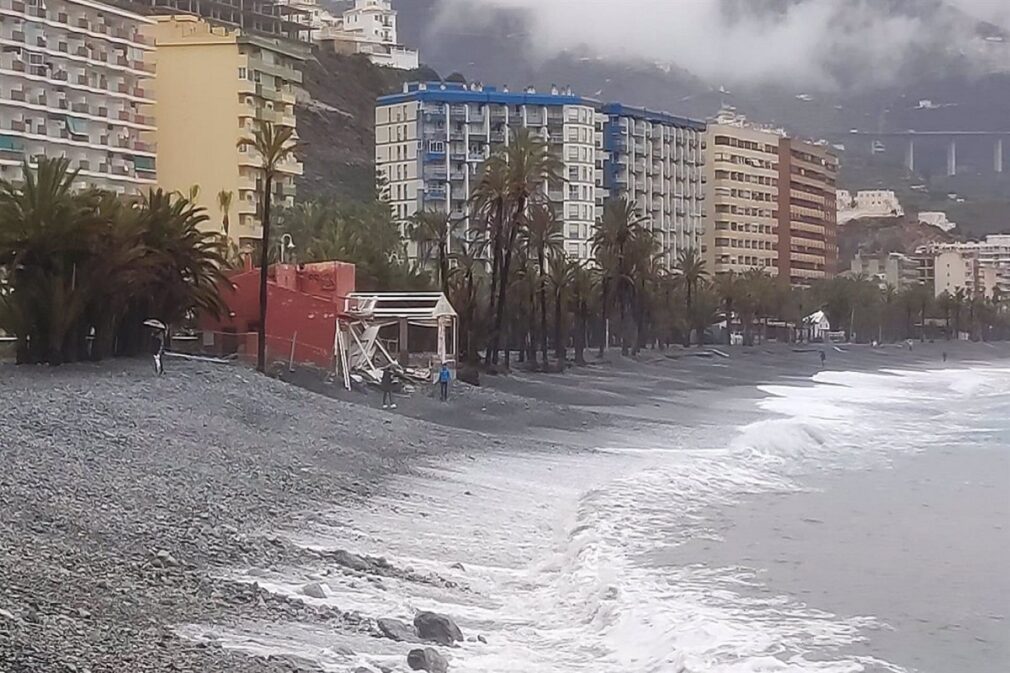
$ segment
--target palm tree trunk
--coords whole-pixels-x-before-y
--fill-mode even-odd
[[[262,235],[261,244],[259,290],[259,317],[257,355],[257,370],[263,374],[266,370],[266,349],[268,297],[268,275],[270,232],[270,217],[273,176],[267,173],[264,180]]]
[[[627,303],[623,283],[618,289],[618,300],[620,313],[621,335],[621,352],[623,356],[629,355],[628,335],[627,334],[628,329],[626,317],[627,311]]]
[[[547,369],[548,363],[547,311],[546,283],[547,279],[545,273],[545,259],[543,247],[538,250],[539,284],[540,312],[541,321],[540,330],[541,349],[544,368]]]
[[[489,296],[489,304],[488,317],[496,315],[496,301],[498,294],[498,286],[501,267],[502,253],[501,235],[502,217],[500,204],[496,211],[496,219],[492,247],[492,271],[491,286]],[[492,349],[494,338],[493,329],[488,335],[487,347],[485,357],[485,365],[490,367],[493,357]]]
[[[601,311],[600,334],[600,340],[598,350],[598,357],[602,358],[608,345],[607,340],[608,303],[607,299],[609,287],[609,281],[605,272],[601,285]]]
[[[693,327],[692,302],[692,284],[688,281],[686,284],[686,300],[687,322],[687,328],[684,337],[684,341],[683,345],[686,347],[690,347],[692,340]]]
[[[507,300],[507,290],[512,256],[518,231],[518,228],[514,222],[510,229],[507,246],[503,252],[503,262],[499,282],[499,289],[495,326],[493,333],[493,361],[497,362],[498,353]],[[526,208],[524,206],[516,211],[520,213]]]
[[[555,301],[555,353],[559,363],[559,367],[563,370],[566,356],[566,345],[563,340],[563,332],[562,317],[563,313],[562,294],[560,289],[556,292]]]
[[[536,317],[536,305],[534,284],[529,283],[529,310],[527,314],[527,338],[528,358],[530,365],[533,369],[537,369],[537,364],[536,331],[535,327]]]
[[[732,300],[727,298],[725,305],[726,313],[725,317],[726,323],[726,346],[732,346],[732,308],[733,304]]]
[[[585,360],[584,351],[586,342],[587,324],[586,316],[587,310],[584,299],[579,296],[577,305],[578,317],[578,323],[575,335],[575,362],[580,365],[585,365]]]
[[[449,294],[448,277],[449,273],[448,266],[448,252],[446,243],[444,240],[439,243],[439,269],[441,293],[447,297]]]

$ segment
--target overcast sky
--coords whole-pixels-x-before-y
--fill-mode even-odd
[[[831,85],[838,64],[846,64],[865,74],[866,83],[880,83],[891,79],[918,45],[935,44],[951,45],[956,34],[951,13],[936,9],[937,0],[921,0],[923,10],[915,17],[888,13],[884,8],[888,0],[793,0],[789,9],[781,13],[755,11],[755,6],[773,4],[778,0],[441,0],[442,20],[457,26],[463,21],[479,21],[492,15],[486,8],[502,8],[524,11],[531,20],[531,48],[544,57],[568,49],[592,49],[598,56],[649,61],[679,66],[712,82],[732,84],[774,81],[804,86]],[[1010,0],[946,0],[947,4],[1010,30]],[[956,40],[956,47],[962,47],[969,37]]]

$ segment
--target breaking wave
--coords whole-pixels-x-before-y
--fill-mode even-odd
[[[901,453],[918,451],[943,438],[936,428],[968,426],[971,416],[955,417],[949,408],[967,395],[987,395],[1010,370],[981,369],[928,372],[820,373],[811,385],[762,386],[764,419],[735,428],[709,428],[702,432],[672,428],[665,434],[636,438],[634,451],[616,446],[580,454],[489,454],[478,459],[430,466],[420,474],[392,479],[386,495],[363,505],[319,513],[313,526],[285,533],[293,542],[313,549],[345,549],[386,558],[398,567],[446,578],[450,583],[422,583],[402,578],[367,579],[320,568],[237,569],[234,574],[276,593],[295,595],[306,581],[322,581],[329,589],[324,602],[375,617],[410,618],[416,609],[435,610],[453,614],[465,632],[485,635],[487,644],[467,642],[451,653],[455,670],[477,673],[623,672],[628,673],[851,673],[868,670],[903,672],[899,666],[856,653],[869,630],[885,627],[871,616],[834,615],[763,587],[759,568],[669,562],[684,545],[693,545],[702,559],[707,545],[716,545],[729,525],[727,509],[753,495],[794,493],[805,489],[805,478],[820,471],[880,468]],[[190,627],[195,638],[211,631],[227,645],[250,651],[299,654],[339,672],[360,664],[401,664],[406,647],[380,639],[347,636],[340,644],[305,625],[273,625],[226,631]]]

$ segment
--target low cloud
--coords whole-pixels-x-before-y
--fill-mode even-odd
[[[682,68],[712,83],[741,84],[778,83],[814,87],[891,82],[909,62],[925,52],[940,49],[974,58],[977,50],[1003,48],[984,44],[973,34],[970,17],[1010,29],[1010,0],[440,0],[440,21],[457,27],[464,22],[484,22],[492,29],[498,10],[510,10],[524,18],[528,31],[526,43],[516,46],[542,58],[568,51],[625,61],[645,61]]]

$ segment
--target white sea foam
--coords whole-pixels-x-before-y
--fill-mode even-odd
[[[333,568],[293,568],[233,573],[280,594],[296,594],[308,580],[327,584],[327,599],[306,599],[372,615],[410,619],[416,609],[444,611],[456,617],[465,632],[485,634],[488,644],[467,643],[452,652],[454,670],[476,673],[567,673],[620,671],[626,673],[854,673],[870,667],[901,673],[901,667],[863,655],[843,655],[878,623],[871,617],[836,616],[765,589],[756,568],[664,564],[664,552],[686,544],[718,544],[724,525],[719,511],[751,494],[790,493],[803,489],[803,475],[815,470],[860,469],[884,463],[897,452],[919,450],[942,435],[924,432],[924,422],[992,386],[993,370],[945,370],[936,372],[820,373],[812,386],[765,386],[761,407],[775,415],[731,432],[684,435],[673,429],[663,435],[635,438],[635,449],[613,448],[575,455],[489,454],[475,460],[431,466],[419,475],[392,479],[384,496],[363,506],[339,508],[322,514],[314,525],[285,533],[295,543],[314,549],[341,549],[388,558],[393,564],[453,580],[460,588],[450,589],[399,579],[370,580],[345,575]],[[191,637],[213,635],[227,645],[249,651],[300,654],[338,671],[356,663],[402,661],[406,647],[375,639],[351,639],[340,648],[308,627],[248,625],[227,631],[191,626]]]

